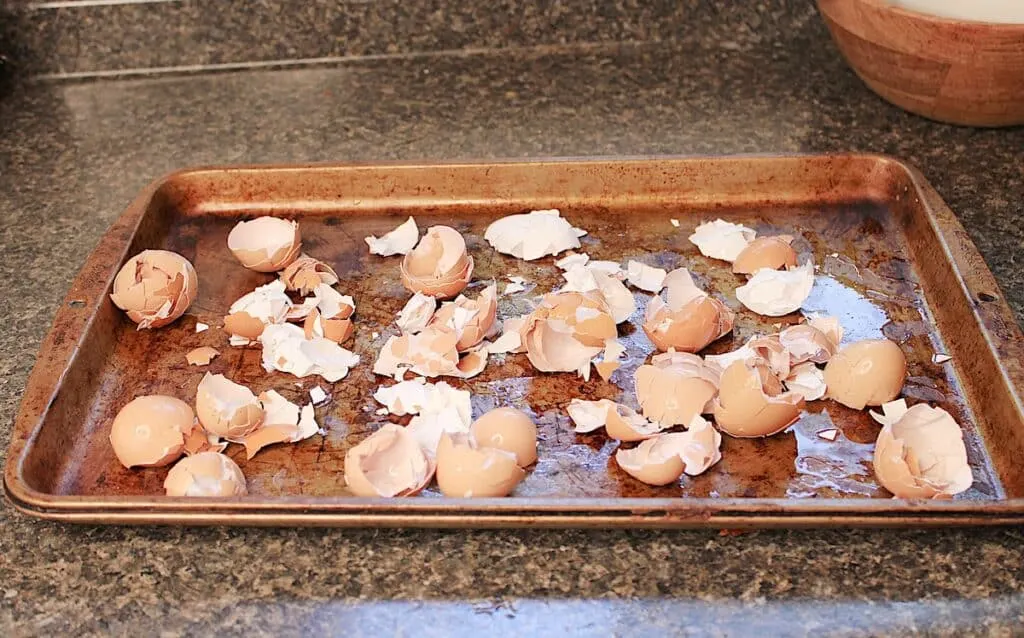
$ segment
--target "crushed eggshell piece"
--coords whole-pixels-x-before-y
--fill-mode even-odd
[[[756,231],[739,224],[730,223],[719,218],[711,222],[705,222],[697,226],[693,234],[688,237],[689,241],[697,246],[700,252],[707,257],[732,262],[756,236]]]
[[[767,316],[781,316],[794,312],[800,308],[810,295],[814,282],[814,271],[812,263],[808,262],[798,267],[788,270],[778,270],[762,269],[755,272],[748,282],[735,290],[736,297],[745,307],[759,314]]]
[[[815,434],[820,438],[832,442],[836,440],[840,434],[838,429],[831,428],[829,429],[820,430]]]
[[[588,253],[571,253],[555,261],[555,265],[562,270],[569,270],[578,266],[585,266],[590,260]]]
[[[408,301],[396,317],[396,325],[404,332],[415,333],[424,329],[430,321],[437,308],[437,299],[417,291]]]
[[[412,251],[419,240],[419,231],[414,218],[410,216],[405,222],[381,237],[369,236],[364,239],[368,246],[370,253],[382,256],[390,256],[398,254],[405,255]]]
[[[680,223],[678,219],[671,218],[670,221],[671,225],[678,228],[680,225]]]
[[[432,458],[428,456],[407,429],[394,424],[388,423],[346,452],[344,467],[345,479],[349,490],[358,497],[397,497],[414,495],[423,489],[430,481],[434,474],[436,466]]]
[[[648,292],[658,293],[662,290],[667,273],[667,271],[633,260],[629,260],[627,264],[626,277],[628,282],[635,287]]]
[[[295,291],[303,295],[309,295],[321,285],[333,286],[339,282],[338,275],[331,266],[307,255],[301,255],[280,273],[279,277],[285,284],[287,290]]]
[[[525,214],[507,216],[496,221],[489,225],[484,234],[484,239],[499,252],[530,261],[549,255],[556,255],[566,250],[580,248],[579,237],[586,235],[586,231],[574,227],[560,215],[560,211],[556,209],[535,211]]]
[[[228,313],[224,320],[224,330],[231,335],[245,339],[249,341],[256,340],[262,333],[266,326],[285,322],[293,304],[285,292],[285,285],[279,279],[257,288],[238,299],[230,307]]]
[[[487,348],[479,347],[464,354],[461,358],[457,346],[459,336],[454,330],[443,325],[431,324],[422,331],[415,334],[405,333],[399,336],[390,336],[383,346],[373,367],[374,375],[393,376],[400,381],[405,371],[409,370],[425,377],[450,376],[461,378],[469,378],[480,373],[487,364]]]
[[[360,360],[359,356],[328,339],[319,337],[307,339],[303,329],[290,324],[268,325],[259,339],[263,346],[262,358],[263,366],[267,371],[279,371],[289,373],[301,378],[312,375],[319,375],[329,382],[335,382],[345,377],[351,368],[358,364]]]
[[[698,355],[673,351],[653,357],[651,364],[639,366],[634,375],[637,400],[645,418],[667,425],[685,425],[704,412],[711,412],[711,402],[718,392],[719,373],[715,367],[707,365]]]
[[[652,297],[648,302],[642,327],[649,338],[660,351],[667,351],[673,348],[680,351],[696,352],[733,330],[734,314],[724,303],[698,288],[687,269],[682,268],[673,271],[666,276],[664,283],[667,290],[667,301],[659,294]]]
[[[208,365],[214,358],[220,354],[218,350],[209,346],[202,346],[194,349],[186,354],[186,360],[189,365],[201,366]]]
[[[798,364],[791,369],[788,376],[783,380],[787,390],[801,394],[807,402],[820,399],[826,394],[827,388],[824,378],[824,372],[811,361]]]
[[[589,433],[604,426],[608,436],[615,439],[628,442],[638,441],[652,437],[665,428],[661,424],[649,421],[630,408],[607,399],[590,401],[573,398],[566,409],[575,426],[574,431],[578,433]]]
[[[309,390],[309,394],[313,405],[320,405],[328,401],[330,397],[318,384]]]
[[[942,353],[934,353],[931,358],[932,364],[942,364],[952,360],[952,356]]]
[[[125,311],[129,318],[137,324],[139,329],[159,328],[172,322],[183,315],[198,293],[198,277],[192,264],[182,256],[174,252],[159,250],[144,250],[126,262],[116,275],[110,300],[119,308]]]
[[[195,333],[201,333],[209,329],[209,325],[205,323],[197,321],[195,325]]]

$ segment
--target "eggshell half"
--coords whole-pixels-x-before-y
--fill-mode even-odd
[[[946,411],[923,404],[917,404],[906,410],[899,418],[883,427],[876,442],[874,457],[875,476],[883,486],[899,498],[945,499],[967,490],[974,483],[960,426]]]
[[[264,412],[257,398],[247,387],[234,383],[222,375],[206,373],[197,388],[196,401],[196,413],[205,430],[210,433],[226,438],[242,438],[259,427],[263,420]]]
[[[742,274],[752,274],[763,268],[775,270],[797,266],[797,254],[790,244],[793,240],[793,236],[781,235],[780,236],[760,237],[747,244],[737,256],[733,263],[733,273]]]
[[[848,407],[859,410],[867,406],[878,406],[895,399],[902,389],[906,375],[906,358],[899,346],[888,339],[858,341],[845,347],[831,357],[824,371],[824,380],[828,388],[827,396]]]
[[[491,447],[480,446],[471,435],[443,434],[437,452],[437,484],[442,493],[447,497],[466,498],[475,497],[484,498],[508,496],[525,477],[525,473],[518,464],[515,453]]]
[[[473,258],[468,255],[464,239],[460,233],[454,229],[446,226],[435,226],[428,229],[415,248],[404,257],[401,266],[401,279],[406,288],[413,292],[418,292],[440,299],[451,299],[464,289],[470,280],[473,269]]]
[[[735,293],[738,300],[747,308],[759,314],[767,316],[782,316],[799,310],[810,295],[814,282],[813,264],[808,262],[800,266],[786,270],[760,269],[754,273],[747,283],[736,288]]]
[[[207,451],[183,458],[171,468],[164,482],[164,487],[168,496],[185,497],[220,497],[243,496],[247,494],[246,480],[241,470],[235,462],[225,455],[217,452]]]
[[[297,222],[268,216],[246,221],[239,222],[228,235],[228,247],[241,264],[247,268],[260,272],[274,272],[284,269],[298,258],[301,248],[301,237]]]
[[[434,475],[435,464],[424,452],[416,441],[402,426],[387,424],[347,451],[345,459],[345,477],[348,487],[356,496],[369,497],[397,497],[413,495],[424,489]]]
[[[803,396],[792,391],[770,396],[764,391],[763,377],[755,367],[743,361],[735,361],[721,375],[718,397],[714,400],[713,409],[715,421],[719,429],[732,436],[740,438],[766,437],[782,431],[798,419],[805,402]]]
[[[521,467],[528,467],[537,461],[537,426],[524,411],[509,407],[501,407],[488,411],[471,424],[471,433],[480,445],[500,449],[515,455],[517,464]]]
[[[667,290],[667,302],[658,295],[651,298],[647,305],[643,327],[644,331],[657,348],[662,351],[673,349],[684,352],[696,352],[733,330],[734,314],[722,302],[697,288],[687,269],[677,269],[667,276],[664,283]]]
[[[113,421],[109,438],[113,450],[119,461],[127,468],[140,466],[149,467],[164,466],[179,458],[183,452],[186,438],[194,428],[195,418],[193,411],[187,403],[176,398],[162,395],[146,395],[132,400],[121,409]]]
[[[129,318],[138,325],[138,329],[160,328],[182,316],[198,293],[198,279],[195,269],[189,261],[179,254],[161,250],[145,250],[128,260],[115,277],[110,298],[117,307],[125,311]]]
[[[700,357],[689,353],[672,352],[668,355],[656,355],[651,365],[642,365],[636,370],[634,377],[637,400],[641,407],[644,417],[667,426],[686,424],[702,413],[717,393],[718,379],[717,371],[706,366]]]

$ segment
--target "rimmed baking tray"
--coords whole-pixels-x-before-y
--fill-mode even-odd
[[[526,526],[637,527],[902,526],[1024,523],[1024,343],[1019,329],[991,274],[958,221],[919,172],[892,158],[869,155],[769,157],[562,159],[511,162],[197,168],[178,172],[149,185],[109,230],[76,278],[41,349],[23,396],[5,469],[5,491],[18,509],[43,518],[93,523],[478,527]],[[502,297],[498,313],[505,317],[528,311],[529,298],[559,285],[552,258],[529,263],[497,254],[481,239],[487,224],[503,214],[557,207],[575,224],[589,231],[582,248],[595,259],[640,259],[667,268],[689,266],[701,284],[739,311],[736,329],[705,352],[734,350],[753,333],[774,331],[797,318],[766,319],[740,309],[732,290],[741,282],[725,265],[701,256],[686,238],[699,221],[718,217],[752,226],[762,233],[795,235],[798,253],[818,266],[815,288],[804,310],[839,315],[851,340],[883,335],[900,342],[910,362],[905,397],[942,406],[962,423],[976,483],[951,502],[894,500],[874,482],[869,459],[878,427],[868,416],[827,401],[815,402],[790,432],[763,440],[725,439],[722,462],[704,474],[661,489],[643,485],[624,474],[611,458],[616,445],[602,434],[573,434],[564,409],[571,397],[631,400],[631,371],[648,357],[651,347],[638,327],[639,313],[619,330],[629,358],[611,382],[536,372],[521,354],[493,360],[480,377],[460,383],[473,391],[475,412],[503,404],[530,410],[540,426],[540,460],[510,499],[445,499],[434,491],[409,499],[363,499],[347,496],[342,475],[344,452],[383,422],[370,395],[381,382],[369,369],[407,296],[398,279],[398,259],[369,256],[362,237],[387,231],[412,214],[421,227],[442,223],[462,231],[477,262],[476,281],[519,274],[532,283],[527,293]],[[237,500],[167,499],[160,488],[167,469],[124,470],[113,458],[107,439],[111,419],[123,404],[140,393],[165,393],[191,401],[204,369],[185,366],[184,353],[200,345],[215,345],[223,352],[209,367],[259,391],[272,388],[297,401],[318,383],[334,397],[317,415],[328,433],[294,445],[274,446],[247,462],[240,450],[231,451],[248,478],[250,494]],[[300,220],[307,252],[334,265],[342,279],[338,287],[358,304],[355,349],[364,362],[338,384],[263,372],[258,349],[227,348],[220,319],[232,301],[271,277],[243,269],[226,250],[226,234],[237,220],[268,213]],[[138,331],[107,299],[115,273],[129,256],[144,248],[165,248],[185,254],[198,268],[201,292],[187,316],[161,331]],[[835,442],[816,436],[823,427],[842,431]],[[948,363],[932,363],[935,353],[951,355]],[[196,320],[216,327],[197,335]]]

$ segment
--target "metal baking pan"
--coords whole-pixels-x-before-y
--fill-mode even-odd
[[[548,160],[513,162],[198,168],[175,173],[147,187],[108,231],[79,274],[47,335],[24,393],[5,470],[5,491],[18,509],[41,518],[92,523],[480,527],[529,526],[632,527],[762,527],[978,525],[1024,523],[1024,342],[1012,312],[961,225],[919,172],[892,158],[866,155]],[[737,280],[724,266],[701,257],[686,237],[699,220],[721,217],[767,232],[795,234],[797,251],[821,267],[807,309],[837,314],[852,340],[884,334],[901,343],[910,363],[905,396],[943,406],[962,423],[976,481],[969,491],[950,501],[894,500],[874,483],[869,457],[878,428],[868,416],[828,401],[814,402],[792,431],[763,440],[724,439],[722,462],[703,475],[661,489],[643,485],[624,474],[611,457],[616,445],[602,434],[573,434],[563,409],[570,398],[630,397],[629,374],[651,350],[635,320],[619,328],[632,358],[613,383],[534,371],[523,355],[510,355],[465,384],[474,392],[474,412],[509,403],[531,411],[540,427],[540,461],[510,499],[445,499],[434,491],[409,499],[364,499],[347,496],[341,474],[345,451],[388,418],[374,414],[372,362],[407,294],[398,280],[398,260],[370,256],[361,238],[389,230],[411,214],[422,227],[442,223],[462,230],[477,264],[476,280],[521,274],[543,293],[558,283],[552,258],[529,263],[498,255],[481,240],[486,224],[503,214],[554,207],[589,232],[583,248],[595,258],[621,260],[645,254],[667,268],[687,265],[734,309]],[[223,353],[209,367],[259,391],[273,387],[295,401],[317,382],[332,391],[334,401],[317,413],[328,434],[266,449],[248,463],[239,449],[232,451],[248,478],[250,495],[228,500],[175,499],[161,495],[165,469],[125,470],[113,457],[107,438],[111,419],[123,404],[140,393],[165,393],[191,401],[204,370],[185,366],[184,352],[199,345],[218,345]],[[337,384],[263,372],[257,349],[228,348],[219,329],[195,334],[195,320],[217,326],[229,303],[270,277],[241,268],[226,248],[226,235],[236,220],[265,213],[300,219],[307,252],[334,265],[342,279],[338,288],[358,301],[356,350],[365,362]],[[115,273],[129,256],[145,248],[168,248],[189,257],[200,275],[200,293],[188,315],[165,329],[139,332],[107,299]],[[752,333],[778,330],[769,321],[741,310],[734,333],[705,351],[720,352],[736,348]],[[843,432],[832,444],[814,436],[826,424]],[[521,312],[514,296],[501,298],[500,316]],[[936,351],[953,356],[944,366],[930,362]]]

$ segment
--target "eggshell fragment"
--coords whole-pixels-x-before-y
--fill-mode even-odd
[[[209,364],[214,358],[220,354],[215,348],[208,346],[202,346],[189,351],[186,355],[186,360],[189,365],[203,366]]]
[[[736,288],[735,293],[738,300],[747,308],[759,314],[767,316],[781,316],[797,311],[810,295],[814,282],[814,271],[812,263],[808,262],[801,266],[788,270],[777,270],[763,269],[756,271],[746,284]]]
[[[756,237],[756,231],[739,224],[735,224],[719,219],[710,222],[705,222],[697,226],[693,234],[689,235],[689,241],[697,246],[701,253],[708,257],[733,262],[743,250]]]
[[[763,377],[756,367],[742,361],[738,361],[731,364],[723,373],[720,380],[719,393],[713,404],[713,412],[718,429],[732,436],[740,438],[766,437],[782,431],[797,420],[804,405],[804,398],[796,392],[786,392],[771,396],[765,392]]]
[[[211,451],[216,452],[222,452],[226,449],[228,442],[221,440],[219,436],[205,432],[198,422],[186,438],[184,452],[188,455],[194,455],[203,452]]]
[[[588,253],[577,253],[573,252],[555,261],[555,265],[564,271],[567,271],[577,266],[585,266],[590,260]]]
[[[554,209],[534,211],[524,214],[507,216],[488,225],[483,238],[498,252],[529,261],[548,255],[556,255],[564,251],[580,247],[579,237],[586,235],[586,231],[576,228],[560,216],[560,211]]]
[[[593,266],[573,265],[562,274],[567,283],[558,292],[564,292],[597,293],[604,301],[608,308],[609,313],[617,324],[626,321],[636,310],[636,303],[633,295],[617,277]]]
[[[444,302],[431,319],[431,323],[445,326],[453,330],[457,336],[457,349],[461,352],[468,351],[480,343],[493,330],[496,318],[497,304],[497,286],[493,283],[483,289],[477,299],[472,300],[460,294],[454,301]]]
[[[460,233],[454,229],[446,226],[435,226],[429,228],[416,247],[403,258],[401,269],[402,281],[406,288],[413,292],[419,292],[441,299],[451,299],[464,289],[470,280],[473,269],[473,258],[468,255],[464,239]]]
[[[672,351],[652,358],[652,364],[639,366],[634,375],[637,399],[646,418],[666,426],[687,424],[703,412],[717,393],[719,376],[717,370],[704,364],[700,357],[692,354]]]
[[[117,307],[125,311],[129,318],[138,325],[138,329],[158,328],[173,322],[185,312],[198,293],[198,280],[195,270],[190,262],[179,254],[161,250],[145,250],[128,260],[115,277],[110,298]]]
[[[657,294],[662,290],[667,272],[660,268],[652,267],[646,264],[634,260],[630,260],[627,264],[627,281],[635,287],[645,291]]]
[[[325,263],[306,255],[301,255],[280,273],[279,277],[288,291],[295,291],[303,295],[310,295],[321,285],[332,286],[340,282],[335,270]]]
[[[511,317],[504,320],[502,330],[502,334],[485,348],[492,354],[517,353],[525,352],[520,333],[520,330],[525,321],[525,317]]]
[[[442,325],[433,324],[416,334],[405,333],[399,336],[391,336],[381,350],[373,368],[374,374],[389,376],[408,370],[426,377],[449,376],[461,378],[468,378],[480,373],[487,364],[487,350],[477,349],[469,352],[460,358],[457,346],[459,336],[454,330]]]
[[[808,362],[823,364],[827,362],[837,350],[842,331],[841,327],[828,333],[822,331],[809,322],[784,329],[778,335],[779,340],[783,347],[789,352],[792,365]],[[822,320],[835,320],[829,317]]]
[[[520,335],[530,361],[540,372],[575,371],[585,378],[589,378],[591,360],[602,351],[608,340],[614,339],[617,334],[615,322],[602,298],[598,295],[573,292],[559,292],[546,295],[539,306],[527,317],[520,330]]]
[[[806,401],[819,400],[826,394],[827,388],[822,370],[811,361],[807,361],[796,365],[792,368],[784,381],[786,389],[802,395]]]
[[[224,438],[241,439],[259,427],[263,423],[264,412],[255,395],[246,387],[235,383],[220,374],[214,375],[206,373],[197,388],[196,401],[196,412],[200,422],[207,432]]]
[[[470,429],[472,435],[482,446],[491,447],[515,454],[517,464],[521,467],[528,467],[537,461],[537,426],[524,411],[509,407],[501,407],[486,412],[473,422]]]
[[[787,235],[779,236],[761,237],[753,240],[738,254],[733,262],[733,273],[751,275],[764,268],[775,270],[797,266],[797,254],[790,244],[794,237]]]
[[[194,430],[195,417],[191,407],[185,402],[173,397],[162,395],[139,396],[128,403],[119,411],[112,424],[109,439],[115,455],[126,468],[139,466],[148,467],[164,466],[179,458],[183,452],[186,438]]]
[[[268,372],[275,370],[292,374],[300,378],[312,375],[319,375],[329,382],[335,382],[345,377],[351,368],[357,365],[360,360],[359,356],[328,339],[315,336],[308,340],[302,328],[289,324],[267,326],[259,338],[263,346],[262,357],[263,366]]]
[[[566,410],[575,425],[574,431],[578,433],[589,433],[603,426],[610,438],[628,442],[638,441],[653,437],[667,426],[649,421],[629,407],[604,399],[596,401],[589,401],[573,398]]]
[[[733,330],[734,313],[720,301],[697,288],[686,268],[675,270],[668,274],[664,282],[667,289],[667,303],[659,294],[652,297],[647,305],[643,327],[644,331],[659,350],[666,351],[673,348],[685,352],[696,352]]]
[[[944,410],[924,404],[917,404],[908,409],[901,400],[882,405],[887,422],[879,433],[874,454],[874,468],[876,477],[882,485],[898,498],[910,498],[945,499],[969,489],[973,482],[973,478],[960,425]]]
[[[675,482],[685,473],[692,476],[701,474],[721,459],[721,435],[705,420],[697,416],[690,422],[688,431],[677,433],[665,433],[644,441],[632,449],[619,449],[615,456],[618,465],[631,476],[648,484],[659,486]]]
[[[171,468],[163,483],[167,496],[184,497],[219,497],[242,496],[247,494],[246,480],[241,470],[234,461],[225,455],[217,452],[207,451],[184,458]]]
[[[353,324],[350,318],[355,310],[355,301],[349,296],[340,294],[327,284],[321,284],[315,289],[318,301],[316,307],[307,317],[304,323],[304,333],[307,339],[322,337],[339,344],[344,343],[353,334]]]
[[[403,381],[389,387],[381,386],[374,394],[375,400],[386,405],[385,414],[390,413],[399,416],[410,414],[415,415],[406,429],[428,454],[434,455],[441,437],[445,433],[466,433],[470,432],[471,416],[471,396],[469,391],[456,389],[444,382],[434,384],[426,383],[424,379],[419,378],[411,381]]]
[[[411,496],[421,491],[430,481],[434,474],[435,464],[405,428],[392,424],[386,424],[349,450],[345,458],[345,477],[348,488],[354,495],[364,497],[392,497]]]
[[[902,389],[906,373],[906,358],[898,345],[887,339],[861,341],[848,345],[832,356],[824,370],[824,380],[828,388],[828,397],[848,407],[859,410],[867,406],[878,406],[895,399]]]
[[[403,332],[415,333],[424,329],[429,323],[437,308],[436,298],[417,292],[408,301],[397,316],[396,323]]]
[[[389,256],[399,254],[404,255],[413,250],[419,239],[419,231],[414,218],[410,216],[406,221],[388,233],[379,238],[372,236],[365,237],[365,241],[368,245],[370,253],[385,256]]]
[[[292,302],[285,292],[285,286],[282,281],[276,280],[268,284],[258,287],[237,300],[230,306],[229,313],[224,319],[224,329],[228,334],[245,340],[246,344],[257,339],[262,333],[266,326],[285,323],[292,306]]]
[[[259,400],[265,414],[262,425],[253,432],[240,439],[232,441],[243,443],[246,449],[247,459],[251,459],[262,448],[276,443],[297,442],[317,434],[320,429],[315,420],[315,414],[312,404],[308,404],[302,408],[286,399],[273,389],[259,394]]]
[[[268,216],[246,221],[239,222],[228,235],[228,247],[244,267],[260,272],[274,272],[284,269],[298,258],[301,248],[301,237],[297,222]]]
[[[485,498],[507,496],[525,476],[523,469],[518,465],[516,455],[501,449],[482,446],[471,435],[443,434],[437,452],[437,484],[444,496],[462,498],[478,497]]]

